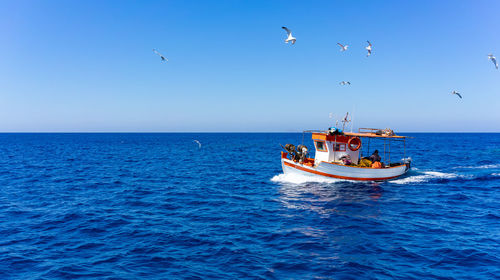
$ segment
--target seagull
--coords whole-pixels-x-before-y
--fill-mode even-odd
[[[489,54],[488,57],[493,63],[495,66],[497,70],[498,68],[498,64],[495,57],[491,54]]]
[[[368,51],[367,56],[367,57],[371,55],[372,49],[372,44],[368,41],[367,40],[368,46],[364,48]]]
[[[341,51],[342,52],[347,50],[348,46],[349,45],[345,45],[345,46],[339,43],[337,43],[341,48],[340,52]]]
[[[349,85],[352,84],[348,81],[342,81],[338,84],[343,85]]]
[[[455,91],[454,91],[450,94],[455,94],[462,99],[462,97],[459,92]]]
[[[163,61],[161,62],[165,62],[169,60],[166,58],[155,49],[153,49],[154,53],[160,56],[161,60]]]
[[[292,46],[296,41],[296,38],[292,36],[291,30],[290,30],[286,27],[282,27],[282,29],[283,29],[287,32],[287,36],[288,36],[286,40],[285,39],[285,43],[287,43],[291,41]]]
[[[201,149],[202,145],[198,140],[193,140],[193,142],[197,143],[199,145],[199,149]]]

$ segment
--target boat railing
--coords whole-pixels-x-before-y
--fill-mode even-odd
[[[373,133],[379,131],[383,130],[382,129],[374,128],[358,128],[358,132],[361,133]]]
[[[329,131],[323,130],[304,130],[303,133],[326,133]]]

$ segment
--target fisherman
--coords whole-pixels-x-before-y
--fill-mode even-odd
[[[371,156],[369,158],[370,161],[372,161],[372,163],[379,161],[378,162],[382,161],[381,160],[381,158],[379,154],[378,155],[378,150],[375,150]]]

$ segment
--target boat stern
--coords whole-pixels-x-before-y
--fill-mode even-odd
[[[407,157],[409,158],[405,158],[404,157],[403,162],[405,165],[406,166],[405,173],[409,171],[411,167],[411,161],[412,161],[411,157]]]

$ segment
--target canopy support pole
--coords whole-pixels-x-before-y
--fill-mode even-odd
[[[390,151],[391,145],[391,140],[389,140],[389,148],[388,146],[389,150],[389,158],[388,163],[389,161],[389,167],[391,163],[391,149]]]
[[[334,142],[332,146],[333,148],[333,153],[334,157],[333,161],[336,162],[335,152],[336,150],[336,136],[338,135],[335,135]],[[325,144],[326,146],[326,141]]]
[[[370,154],[370,138],[368,138],[368,142],[367,155],[368,157]]]
[[[403,158],[406,158],[406,139],[403,140],[404,146],[404,154]]]
[[[384,139],[384,162],[386,162],[386,139]]]

